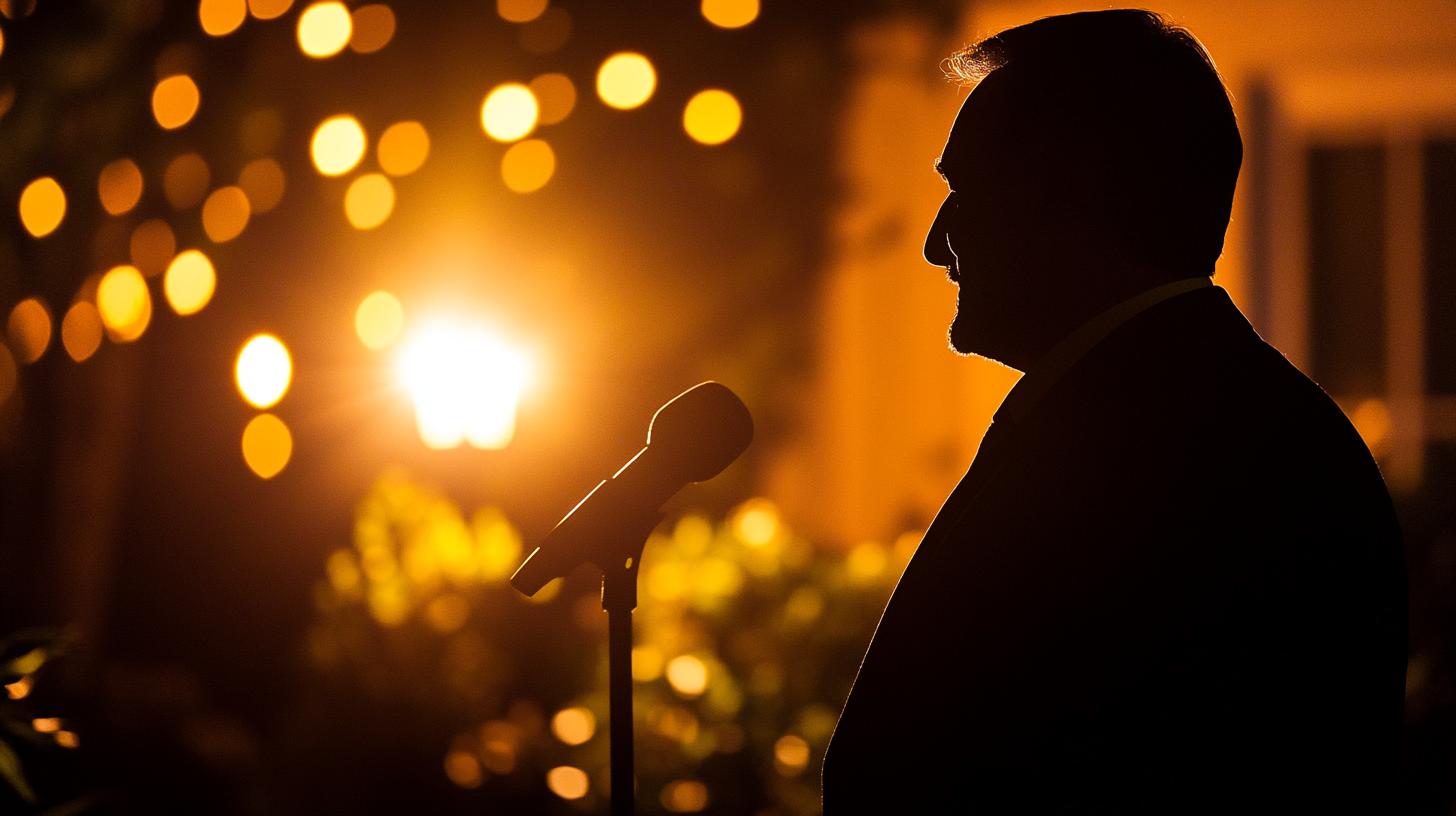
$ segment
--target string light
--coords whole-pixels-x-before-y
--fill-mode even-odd
[[[738,132],[742,121],[742,109],[736,98],[729,92],[719,89],[708,89],[696,93],[686,105],[683,115],[683,126],[688,135],[696,141],[706,145],[718,145],[727,142]]]
[[[502,179],[508,189],[518,193],[530,193],[540,189],[548,183],[554,173],[556,162],[554,152],[548,143],[539,139],[532,139],[515,144],[503,154],[501,166]]]
[[[293,443],[292,435],[285,423],[273,414],[263,413],[253,418],[244,429],[241,444],[244,461],[251,471],[264,480],[271,479],[283,470],[291,458]]]
[[[507,83],[495,87],[482,102],[481,117],[482,129],[492,138],[502,142],[511,142],[524,138],[535,129],[539,118],[539,105],[533,92],[525,85],[518,83]]]
[[[260,409],[266,409],[276,404],[286,393],[291,382],[292,364],[290,355],[282,341],[272,334],[263,333],[255,335],[246,342],[238,355],[235,366],[235,380],[240,393],[248,403]]]
[[[182,127],[192,120],[200,106],[200,93],[194,80],[186,74],[175,74],[162,79],[155,85],[152,96],[152,108],[155,119],[160,127],[167,130],[174,130]]]
[[[316,169],[325,176],[340,176],[355,168],[363,158],[367,145],[367,140],[362,126],[353,115],[342,114],[328,117],[315,129],[311,142],[311,156]]]
[[[328,58],[337,54],[347,46],[352,35],[352,18],[348,9],[343,3],[331,0],[327,2],[316,2],[305,8],[298,18],[296,33],[299,46],[303,54],[316,59]]]
[[[124,343],[136,340],[143,334],[149,323],[152,311],[150,292],[140,271],[129,265],[115,266],[102,276],[96,292],[97,306],[102,322],[113,340]]]
[[[33,180],[23,189],[19,201],[19,213],[23,227],[33,236],[37,238],[45,237],[57,229],[65,216],[67,203],[64,191],[54,178],[47,176]]]
[[[131,210],[138,202],[143,192],[144,182],[140,170],[134,161],[128,158],[122,158],[111,162],[102,169],[98,177],[98,196],[104,210],[111,215],[121,215]]]
[[[596,79],[597,92],[602,101],[610,107],[624,110],[637,108],[646,103],[654,93],[656,85],[656,73],[650,61],[643,54],[632,52],[621,52],[609,56],[599,68]]]
[[[168,266],[163,284],[164,292],[169,304],[177,314],[186,316],[198,312],[209,303],[215,290],[216,276],[213,264],[200,250],[190,249],[178,254]]]

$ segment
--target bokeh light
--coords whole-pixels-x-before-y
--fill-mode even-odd
[[[352,33],[349,43],[350,50],[362,54],[374,53],[385,47],[392,38],[396,29],[396,17],[390,6],[380,3],[374,3],[356,8],[352,13]]]
[[[729,92],[719,89],[708,89],[699,92],[692,97],[685,107],[683,115],[683,126],[688,135],[696,141],[706,145],[717,145],[727,142],[738,132],[742,122],[742,109],[736,98]]]
[[[709,803],[708,788],[699,780],[675,780],[665,785],[659,798],[665,810],[675,813],[696,813],[706,809]]]
[[[502,19],[514,23],[527,23],[539,17],[546,9],[548,5],[548,0],[497,0],[497,12]]]
[[[643,54],[632,52],[619,52],[608,57],[599,68],[596,78],[596,87],[598,95],[605,104],[616,109],[634,109],[646,103],[654,93],[656,85],[656,74],[651,62]]]
[[[469,789],[477,788],[482,784],[484,777],[480,762],[474,754],[461,750],[453,750],[446,755],[444,767],[447,778],[454,784],[462,788]]]
[[[205,232],[214,243],[223,243],[233,240],[245,230],[251,215],[250,201],[241,187],[229,186],[215,190],[207,197],[202,210],[202,221]]]
[[[553,717],[551,723],[552,733],[563,743],[569,746],[576,746],[588,742],[596,732],[596,719],[592,712],[584,707],[577,706],[560,710]]]
[[[78,301],[69,308],[62,320],[61,329],[61,342],[68,355],[76,362],[83,362],[92,356],[98,349],[103,338],[103,328],[98,310],[90,301]]]
[[[318,59],[332,57],[344,49],[352,36],[352,17],[347,7],[341,2],[331,2],[316,2],[305,8],[298,18],[296,33],[300,49],[307,56]]]
[[[395,203],[395,195],[393,186],[386,175],[377,173],[363,174],[354,180],[347,189],[344,201],[344,207],[347,219],[354,228],[361,230],[373,229],[384,223],[392,213]]]
[[[497,449],[507,446],[514,436],[517,404],[531,373],[527,358],[484,327],[440,319],[427,324],[408,341],[399,358],[399,375],[415,407],[417,431],[423,443],[431,449],[455,448],[467,442],[476,448]]]
[[[714,25],[726,29],[740,28],[754,21],[760,13],[760,0],[701,0],[700,9],[704,18]]]
[[[780,773],[786,776],[794,776],[803,772],[808,765],[810,750],[808,743],[800,736],[790,734],[782,737],[775,742],[774,749],[775,764]]]
[[[689,698],[701,696],[707,688],[709,676],[707,667],[701,659],[692,655],[681,655],[668,662],[666,669],[666,676],[670,685],[679,695]]]
[[[779,513],[774,503],[766,499],[756,498],[747,501],[742,505],[736,515],[733,524],[735,534],[750,547],[763,547],[773,542],[779,535],[782,525]]]
[[[102,321],[112,339],[118,342],[130,342],[140,337],[148,326],[152,312],[150,292],[140,271],[131,265],[115,266],[102,276],[96,292],[97,307]]]
[[[531,54],[544,55],[556,52],[569,40],[572,32],[572,17],[565,9],[558,7],[548,9],[537,18],[521,26],[518,33],[518,38],[523,50]]]
[[[200,102],[200,92],[194,80],[186,74],[175,74],[159,80],[153,89],[152,100],[152,109],[156,121],[163,129],[172,130],[182,127],[192,120],[198,109]]]
[[[44,302],[37,298],[31,297],[18,302],[11,311],[6,326],[6,333],[9,344],[19,362],[26,363],[33,363],[43,355],[50,343],[53,327],[52,317]]]
[[[244,191],[253,213],[266,213],[276,207],[283,197],[286,187],[284,171],[277,161],[269,157],[262,157],[254,160],[245,165],[238,175],[238,186]]]
[[[485,97],[481,109],[481,125],[488,136],[502,142],[512,142],[528,136],[536,127],[539,117],[539,105],[533,92],[525,85],[518,83],[506,83],[496,87]]]
[[[248,12],[246,0],[200,0],[198,10],[199,21],[204,32],[211,36],[217,37],[226,36],[239,28],[245,20]]]
[[[187,209],[200,203],[206,194],[211,182],[211,172],[205,160],[196,152],[179,155],[170,161],[163,172],[163,191],[170,205],[175,209]]]
[[[131,210],[138,202],[143,192],[144,182],[140,170],[134,161],[128,158],[122,158],[108,163],[100,172],[98,178],[98,196],[104,210],[111,215],[121,215]]]
[[[404,176],[413,173],[423,165],[429,155],[430,143],[428,134],[424,126],[418,121],[403,121],[394,124],[387,128],[379,138],[377,149],[378,162],[384,172],[394,176]]]
[[[376,351],[384,349],[396,342],[402,332],[404,321],[403,307],[398,299],[388,291],[378,290],[362,299],[355,313],[355,328],[357,336],[366,348]]]
[[[239,132],[239,143],[245,153],[251,156],[259,156],[273,152],[277,147],[283,135],[284,125],[281,113],[273,108],[261,108],[250,112],[244,117]]]
[[[539,139],[532,139],[514,145],[503,155],[501,165],[502,179],[508,189],[518,193],[529,193],[540,189],[548,183],[554,173],[556,163],[554,152],[548,143]]]
[[[291,8],[293,0],[248,0],[248,8],[253,17],[259,20],[268,20],[275,19],[283,15]]]
[[[272,334],[260,333],[250,338],[241,349],[235,364],[235,381],[240,393],[247,402],[257,408],[266,409],[276,404],[286,393],[291,382],[292,372],[292,362],[289,352],[281,340]]]
[[[575,87],[569,77],[561,73],[547,73],[537,77],[530,82],[529,87],[537,98],[539,107],[539,122],[544,125],[556,124],[566,119],[574,108],[577,96]]]
[[[547,785],[552,792],[563,799],[570,800],[581,799],[589,792],[589,779],[586,773],[579,768],[571,766],[559,766],[547,771]]]
[[[175,235],[170,225],[165,220],[157,218],[144,221],[133,230],[129,243],[129,256],[132,263],[147,277],[153,277],[163,272],[175,253],[176,249]]]
[[[368,144],[363,127],[353,115],[339,114],[328,118],[321,122],[315,130],[311,142],[311,156],[316,169],[325,176],[338,176],[350,172],[362,159]]]
[[[168,266],[163,284],[164,292],[169,304],[176,313],[184,316],[196,313],[206,306],[214,294],[216,282],[215,268],[206,255],[197,249],[188,249],[178,254]]]
[[[285,423],[273,414],[263,413],[253,418],[246,426],[242,435],[241,445],[244,461],[251,471],[262,479],[271,479],[283,470],[290,460],[293,447],[292,435]]]
[[[33,236],[39,238],[48,235],[57,229],[65,216],[67,205],[65,193],[58,182],[54,178],[47,176],[32,180],[23,190],[19,199],[19,215],[24,228]]]

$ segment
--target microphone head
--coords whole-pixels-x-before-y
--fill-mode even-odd
[[[648,429],[647,446],[654,456],[671,463],[675,471],[687,481],[700,482],[714,477],[736,459],[749,445],[753,437],[753,421],[744,403],[727,387],[715,381],[707,381],[694,386],[666,403],[654,415]]]

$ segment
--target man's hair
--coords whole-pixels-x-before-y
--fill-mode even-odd
[[[1126,245],[1146,260],[1181,273],[1210,274],[1222,249],[1242,154],[1242,144],[1229,95],[1207,51],[1190,32],[1147,10],[1109,10],[1050,17],[1004,31],[965,48],[948,58],[943,66],[951,78],[969,85],[1001,72],[1017,86],[1016,98],[1031,110],[1029,127],[1050,134],[1050,141],[1031,134],[1051,172],[1093,167],[1093,176],[1067,174],[1100,189],[1085,191],[1091,213],[1122,233]]]

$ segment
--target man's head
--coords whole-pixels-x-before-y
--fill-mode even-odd
[[[937,166],[951,189],[926,238],[925,259],[946,269],[961,288],[949,339],[955,351],[985,355],[1023,370],[1061,337],[1104,308],[1160,283],[1213,273],[1228,221],[1243,148],[1228,95],[1206,51],[1190,33],[1147,11],[1113,10],[1051,17],[1002,32],[954,54],[947,62],[949,74],[975,87],[960,110]]]

